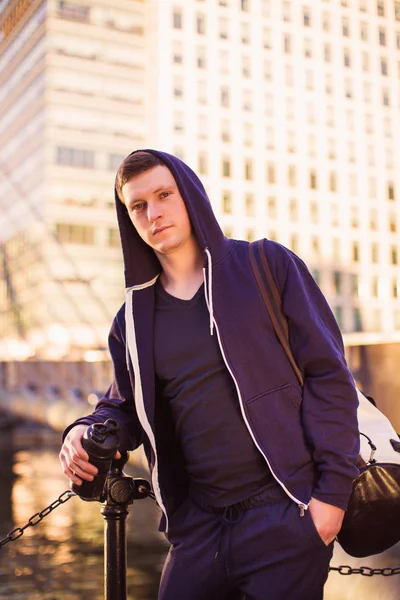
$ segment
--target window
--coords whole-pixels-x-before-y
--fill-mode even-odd
[[[292,49],[291,36],[288,34],[284,34],[284,51],[286,54],[290,54],[292,53]]]
[[[368,23],[364,22],[361,22],[360,25],[360,36],[362,41],[368,41],[369,35]]]
[[[290,153],[294,153],[296,150],[296,138],[295,131],[288,131],[287,134],[287,151]]]
[[[317,176],[315,171],[314,170],[310,170],[309,173],[309,187],[312,189],[317,189]]]
[[[333,274],[333,278],[334,292],[336,296],[338,296],[342,295],[343,287],[342,285],[343,281],[342,273],[339,271],[334,271]]]
[[[202,139],[207,139],[208,135],[208,119],[206,115],[201,115],[201,113],[198,117],[198,122],[197,120],[198,126],[198,137]]]
[[[379,44],[382,46],[386,46],[386,32],[385,28],[381,27],[379,29]]]
[[[272,49],[272,33],[270,28],[264,28],[263,31],[263,47],[266,49]]]
[[[358,228],[359,226],[359,211],[357,206],[351,206],[350,209],[350,224],[352,228]]]
[[[247,111],[251,111],[252,109],[252,94],[251,90],[243,90],[243,110]]]
[[[340,239],[338,238],[333,238],[332,241],[332,255],[334,262],[340,262],[341,258],[341,248]]]
[[[389,75],[388,74],[388,63],[386,58],[385,57],[381,57],[380,63],[381,65],[381,74],[385,76]]]
[[[245,180],[251,181],[252,179],[253,181],[253,163],[251,159],[247,159],[246,158],[244,167],[244,172]]]
[[[390,200],[395,200],[395,189],[394,184],[393,182],[389,182],[387,185],[387,199]]]
[[[352,244],[352,260],[355,262],[359,262],[360,259],[359,244],[357,241],[353,241]]]
[[[184,116],[183,112],[177,111],[174,114],[174,128],[175,132],[183,132],[184,130]]]
[[[272,80],[273,78],[273,64],[271,61],[267,60],[265,60],[263,64],[264,76],[265,79],[268,80]]]
[[[229,24],[228,19],[220,19],[219,22],[219,37],[223,40],[227,40],[229,37]]]
[[[298,203],[296,199],[290,199],[289,204],[289,217],[291,221],[298,221],[299,216],[298,211]]]
[[[400,32],[396,32],[396,46],[399,51],[400,49]]]
[[[311,25],[311,9],[308,7],[303,7],[303,23],[305,27],[310,27]]]
[[[172,55],[172,59],[174,63],[178,64],[182,64],[183,62],[183,46],[181,42],[178,42],[174,41],[173,44],[172,49],[173,47]]]
[[[268,163],[267,166],[267,182],[272,184],[276,183],[276,180],[275,167],[272,163]]]
[[[384,0],[378,0],[377,3],[377,12],[378,16],[385,16],[385,5]]]
[[[371,231],[377,231],[378,229],[378,214],[377,209],[374,208],[370,210],[370,214],[369,227]]]
[[[325,62],[330,63],[332,62],[332,54],[331,45],[329,44],[324,44],[324,58]]]
[[[248,123],[244,123],[244,142],[246,146],[251,146],[253,143],[253,128],[252,124]]]
[[[206,68],[207,62],[207,55],[206,48],[204,47],[198,47],[197,50],[197,67],[200,68]]]
[[[250,242],[254,241],[256,238],[256,233],[254,229],[252,228],[248,228],[246,231],[246,240]]]
[[[333,127],[335,123],[334,120],[334,108],[331,106],[327,106],[326,111],[326,122],[329,127]]]
[[[365,129],[366,133],[373,133],[374,130],[373,125],[373,119],[372,115],[368,114],[366,114],[365,117]]]
[[[394,9],[395,19],[396,21],[400,21],[400,2],[396,1],[394,3]]]
[[[308,154],[311,156],[315,156],[316,152],[316,140],[315,135],[311,134],[308,137]]]
[[[229,87],[225,85],[220,87],[220,102],[221,106],[225,107],[229,107],[230,103],[230,100]]]
[[[182,29],[182,10],[179,8],[174,7],[172,15],[172,25],[174,29]]]
[[[397,227],[396,214],[393,212],[391,212],[388,217],[388,228],[389,232],[394,233],[398,232],[397,231]]]
[[[286,98],[286,119],[289,120],[293,120],[294,118],[294,100],[291,98]]]
[[[318,224],[319,220],[319,210],[318,203],[314,201],[310,202],[310,219],[312,223],[317,224]]]
[[[81,225],[61,223],[55,223],[55,232],[57,237],[59,241],[63,243],[67,243],[85,245],[90,245],[94,244],[95,239],[95,231],[94,227]]]
[[[56,161],[58,165],[85,168],[94,168],[94,161],[95,155],[94,151],[90,150],[78,149],[74,148],[62,147],[57,147],[56,152]]]
[[[269,127],[267,127],[266,130],[265,139],[266,137],[266,147],[269,149],[274,149],[275,145],[274,140],[274,132],[273,128]]]
[[[231,166],[230,159],[228,158],[223,158],[222,161],[222,176],[225,177],[230,177],[231,175]]]
[[[359,0],[359,8],[360,12],[367,12],[368,8],[368,0]]]
[[[307,58],[312,58],[313,52],[312,40],[309,38],[305,38],[304,41],[304,56]]]
[[[346,111],[346,126],[350,131],[354,130],[354,112],[349,110],[350,111]]]
[[[290,165],[288,168],[288,183],[291,187],[295,187],[296,185],[296,168],[294,165]]]
[[[400,283],[398,279],[394,278],[393,280],[392,278],[392,297],[394,298],[398,298],[400,294],[399,293],[400,287]]]
[[[390,250],[390,260],[392,265],[398,265],[398,250],[397,246],[393,245],[391,245]]]
[[[371,262],[374,263],[378,263],[379,261],[379,248],[378,243],[374,242],[372,243],[371,244]]]
[[[341,306],[335,306],[334,308],[334,312],[335,318],[340,329],[343,329],[343,307]]]
[[[351,62],[350,51],[347,47],[343,51],[343,60],[344,66],[349,67],[351,66]]]
[[[376,178],[372,177],[370,177],[368,181],[369,195],[372,198],[376,198],[377,196],[377,183]]]
[[[221,74],[228,74],[229,72],[229,53],[226,51],[221,51],[219,54],[219,69]]]
[[[229,38],[229,24],[227,19],[225,18],[220,18],[219,21],[219,36],[220,38],[225,40]]]
[[[179,77],[180,78],[176,77],[174,78],[173,87],[173,93],[174,97],[178,98],[183,97],[184,93],[184,88],[183,79]]]
[[[223,212],[226,214],[231,214],[232,212],[232,196],[230,191],[223,191],[222,198],[222,202]]]
[[[359,332],[363,330],[362,318],[361,309],[358,307],[354,307],[353,310],[353,315],[354,331]]]
[[[242,59],[242,73],[243,77],[248,78],[251,76],[251,61],[250,57],[246,56],[243,56]]]
[[[290,22],[291,20],[291,2],[285,1],[282,4],[282,16],[284,21],[286,22]]]
[[[373,146],[368,146],[367,149],[367,161],[369,166],[374,166],[375,164],[375,147]]]
[[[248,23],[242,23],[241,26],[241,42],[244,44],[249,44],[250,40],[250,27]]]
[[[336,192],[337,190],[337,177],[335,172],[333,170],[329,175],[329,190],[332,192]]]
[[[200,104],[206,104],[207,102],[207,85],[205,81],[198,81],[197,84],[197,102]]]
[[[230,142],[231,138],[231,129],[230,122],[227,120],[222,120],[221,123],[221,140],[224,142]]]
[[[314,71],[310,70],[307,70],[305,74],[306,80],[306,89],[309,90],[313,90],[314,88]]]
[[[315,260],[319,259],[321,255],[321,250],[319,237],[313,236],[311,238],[311,249],[312,255]]]
[[[277,217],[277,204],[276,197],[272,196],[269,196],[267,200],[267,204],[268,216],[271,219],[276,219]]]
[[[325,93],[329,95],[333,94],[333,78],[331,74],[326,74],[325,77]]]
[[[356,196],[357,194],[357,177],[355,173],[350,173],[349,176],[349,191],[351,196]]]
[[[203,35],[206,33],[206,20],[205,15],[201,14],[197,14],[196,19],[196,33]]]
[[[353,296],[358,297],[359,297],[360,287],[360,279],[358,274],[352,274],[351,277],[351,292]]]
[[[294,85],[293,68],[291,65],[285,65],[285,83],[288,87],[292,87]]]
[[[205,152],[201,152],[198,156],[198,165],[199,173],[202,175],[206,175],[208,172],[208,158],[206,153]]]
[[[382,93],[382,102],[384,106],[390,106],[390,93],[388,88],[383,88]]]
[[[241,0],[241,11],[245,12],[249,12],[250,10],[250,0]]]
[[[346,78],[344,82],[345,97],[349,99],[351,99],[353,96],[353,80],[349,78]]]
[[[108,228],[107,231],[107,246],[112,247],[119,247],[120,245],[120,237],[119,230],[116,228]]]
[[[299,253],[299,237],[297,234],[293,233],[290,235],[290,239],[289,246],[292,251],[293,252],[297,254]]]
[[[253,217],[255,216],[255,204],[254,195],[250,193],[247,193],[245,197],[246,216]]]
[[[371,83],[364,83],[363,86],[363,92],[364,100],[366,103],[370,103],[371,101],[371,96],[372,90]]]
[[[121,154],[114,153],[110,153],[108,159],[108,169],[112,171],[117,171],[119,167],[125,158],[125,155]]]
[[[325,32],[329,32],[331,29],[331,20],[330,13],[326,12],[325,11],[322,15],[322,27]]]
[[[370,69],[370,56],[367,52],[363,52],[362,55],[362,68],[364,72],[368,72]]]
[[[336,157],[336,144],[335,139],[331,138],[328,138],[327,143],[327,148],[328,152],[327,153],[328,157],[330,160],[334,160]]]
[[[350,35],[350,29],[349,20],[347,17],[343,17],[342,20],[342,35],[346,37],[349,37]]]

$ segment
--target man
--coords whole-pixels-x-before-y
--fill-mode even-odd
[[[171,155],[153,150],[135,151],[124,160],[117,174],[115,196],[125,265],[126,301],[114,320],[109,341],[116,379],[93,413],[68,427],[60,455],[64,471],[73,483],[91,480],[95,471],[80,443],[87,425],[112,417],[120,423],[123,435],[121,449],[134,449],[143,442],[151,471],[153,490],[163,514],[160,526],[172,544],[161,576],[160,600],[221,600],[234,597],[255,600],[316,600],[322,597],[335,537],[339,531],[356,472],[356,459],[358,454],[357,397],[352,377],[346,365],[340,332],[329,307],[303,262],[294,253],[277,243],[264,240],[264,249],[281,296],[283,310],[288,319],[291,348],[306,381],[302,389],[277,338],[250,266],[247,242],[224,238],[201,182],[189,167]]]

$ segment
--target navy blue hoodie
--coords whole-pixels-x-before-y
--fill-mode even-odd
[[[217,222],[203,186],[194,172],[179,159],[163,152],[146,150],[160,158],[173,174],[185,203],[200,247],[204,254],[204,273],[206,297],[210,315],[210,334],[217,335],[223,358],[236,386],[243,419],[256,446],[266,461],[273,475],[288,495],[302,510],[307,509],[311,496],[345,509],[358,471],[356,464],[359,448],[357,417],[358,400],[353,378],[346,364],[341,334],[330,308],[303,261],[283,245],[264,239],[264,249],[282,299],[282,309],[288,320],[291,349],[298,366],[305,376],[305,385],[301,387],[275,332],[250,266],[248,242],[225,238]],[[115,194],[125,267],[126,301],[114,319],[108,342],[116,374],[113,383],[92,414],[75,422],[88,424],[114,418],[122,425],[122,448],[135,449],[143,442],[152,477],[153,490],[164,515],[160,528],[168,528],[168,519],[187,495],[187,481],[182,457],[175,439],[173,423],[167,406],[162,402],[154,370],[153,334],[155,283],[162,269],[155,253],[138,235],[124,206]]]

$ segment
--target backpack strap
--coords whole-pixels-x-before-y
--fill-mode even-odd
[[[283,312],[282,307],[281,298],[272,274],[264,249],[264,241],[263,239],[249,243],[249,249],[250,261],[253,272],[277,336],[289,360],[301,386],[304,384],[304,376],[297,365],[290,347],[289,338],[289,329],[287,319]]]

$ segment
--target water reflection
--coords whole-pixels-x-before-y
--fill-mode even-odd
[[[103,521],[98,504],[84,502],[75,497],[51,513],[39,524],[26,530],[22,538],[5,546],[1,551],[0,584],[0,598],[12,597],[21,600],[58,600],[103,599]],[[25,524],[32,515],[42,510],[67,489],[66,479],[61,474],[57,456],[58,446],[50,449],[21,450],[15,453],[11,462],[9,451],[7,455],[0,454],[0,464],[5,464],[6,459],[11,463],[10,478],[1,477],[0,496],[1,517],[0,534],[1,539],[14,527]],[[132,505],[127,521],[128,533],[128,562],[127,581],[129,598],[137,600],[152,600],[157,598],[157,591],[160,574],[167,547],[164,537],[157,532],[159,513],[153,502],[147,498]],[[126,471],[133,476],[144,476],[128,466]]]
[[[86,503],[77,498],[73,498],[54,511],[35,527],[27,529],[22,538],[5,546],[0,552],[0,599],[27,600],[86,600],[90,597],[94,600],[103,600],[103,520],[98,503]],[[0,452],[0,538],[4,537],[13,527],[24,525],[33,514],[42,510],[68,488],[61,471],[57,457],[59,448],[58,443],[43,449],[32,443],[32,450],[21,449],[12,456],[9,450]],[[132,506],[127,520],[128,536],[128,565],[127,574],[128,594],[129,600],[156,600],[159,579],[163,562],[167,549],[165,538],[157,532],[159,511],[150,499],[138,501]],[[356,575],[344,577],[332,571],[326,587],[325,600],[397,600],[400,596],[400,576],[386,577],[364,577]],[[369,566],[376,568],[385,566],[394,567],[400,565],[400,543],[395,548],[385,553],[365,559],[355,559],[348,556],[336,544],[332,565]],[[129,464],[126,471],[133,476],[144,476],[144,472],[137,472]]]

